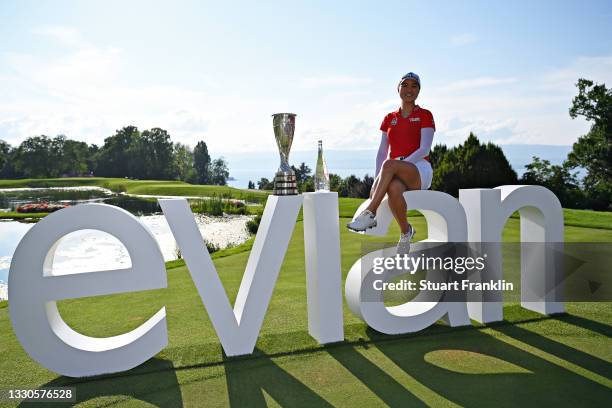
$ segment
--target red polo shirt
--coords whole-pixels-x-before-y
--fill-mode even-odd
[[[390,149],[390,153],[389,157],[393,159],[402,156],[408,156],[420,147],[421,137],[421,128],[435,128],[435,124],[431,112],[416,105],[408,117],[404,118],[401,114],[401,108],[397,111],[392,112],[386,115],[381,125],[380,130],[387,133]],[[428,155],[424,159],[429,160]]]

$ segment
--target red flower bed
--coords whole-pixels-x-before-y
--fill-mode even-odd
[[[68,207],[69,205],[60,204],[38,203],[33,203],[29,204],[25,204],[17,207],[16,211],[20,213],[49,213]]]

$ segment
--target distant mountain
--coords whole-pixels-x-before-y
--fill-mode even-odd
[[[269,151],[267,152],[254,152],[246,153],[226,152],[220,154],[228,161],[230,176],[234,178],[229,184],[235,187],[246,188],[249,180],[256,182],[263,177],[271,179],[278,168],[280,161],[278,151]],[[344,177],[353,174],[361,178],[366,174],[373,175],[375,164],[376,150],[325,150],[324,154],[330,172]],[[571,146],[545,145],[511,144],[513,145],[500,145],[511,165],[520,177],[525,171],[525,165],[531,163],[533,156],[548,160],[553,164],[560,164],[564,161],[571,150]],[[290,153],[290,163],[296,166],[303,162],[314,170],[317,154],[316,150],[307,151],[296,151]]]

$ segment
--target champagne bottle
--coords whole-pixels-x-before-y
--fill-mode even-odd
[[[314,185],[315,191],[330,191],[330,186],[329,175],[325,159],[324,160],[323,153],[322,142],[320,139],[318,142],[318,156],[316,166],[314,181]]]

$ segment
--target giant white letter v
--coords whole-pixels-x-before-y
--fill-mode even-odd
[[[269,196],[239,290],[233,310],[198,228],[186,199],[159,200],[160,205],[185,260],[193,280],[226,354],[232,356],[252,353],[288,246],[302,202],[302,195],[295,196]]]

